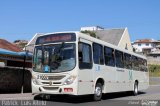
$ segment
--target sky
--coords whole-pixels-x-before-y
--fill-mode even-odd
[[[160,0],[0,0],[0,38],[5,39],[11,42],[18,39],[23,40],[29,40],[37,33],[47,33],[65,31],[79,31],[81,27],[86,26],[101,26],[107,29],[110,28],[123,28],[127,27],[130,35],[131,41],[135,41],[137,39],[142,39],[147,38],[160,40]]]

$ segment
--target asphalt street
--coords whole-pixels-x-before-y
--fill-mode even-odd
[[[160,105],[160,102],[156,100],[160,100],[160,85],[151,85],[147,90],[141,91],[140,92],[138,96],[131,96],[133,95],[129,92],[113,93],[106,94],[104,95],[102,100],[97,102],[93,101],[92,100],[90,96],[81,96],[77,97],[59,96],[53,96],[49,99],[46,99],[46,101],[47,101],[45,105],[50,106],[50,105],[55,106],[76,106],[74,105],[81,106],[128,106],[126,105],[135,106],[142,106],[142,103],[147,101],[143,101],[145,100],[149,100],[149,101],[157,103],[157,104],[155,105],[158,106]],[[30,93],[26,93],[28,94],[0,94],[0,100],[4,101],[9,100],[18,100],[31,101],[29,100],[43,101],[40,95],[35,96]]]

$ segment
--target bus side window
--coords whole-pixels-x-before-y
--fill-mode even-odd
[[[104,63],[103,49],[103,46],[99,44],[95,43],[93,43],[93,59],[95,64],[98,64],[103,65]]]
[[[132,55],[132,60],[133,70],[139,71],[139,65],[138,58],[137,57]]]
[[[79,43],[78,48],[79,62],[79,68],[82,69],[91,69],[92,67],[92,61],[91,46],[89,44],[83,43]]]
[[[104,57],[105,61],[105,65],[109,66],[113,66],[114,68],[115,64],[114,51],[114,49],[108,47],[104,47],[104,55],[105,59]]]
[[[123,56],[123,52],[116,50],[115,51],[116,62],[116,66],[120,68],[124,68],[124,61]]]
[[[128,69],[132,69],[132,59],[130,54],[124,53],[124,68]]]

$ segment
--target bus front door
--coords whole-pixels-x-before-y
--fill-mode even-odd
[[[92,55],[91,42],[85,40],[81,40],[78,45],[78,52],[79,64],[78,79],[78,95],[91,94],[93,93],[94,84],[93,79],[92,61]]]

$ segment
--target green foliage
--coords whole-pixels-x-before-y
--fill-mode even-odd
[[[18,45],[20,48],[24,48],[27,44],[28,43],[22,43]]]
[[[160,65],[148,65],[150,73],[151,72],[160,71]]]
[[[89,34],[91,36],[96,38],[97,37],[95,32],[94,31],[90,31],[86,30],[85,31],[81,31],[81,33]]]
[[[156,77],[160,77],[160,65],[148,65],[149,73],[150,71],[150,76]]]

